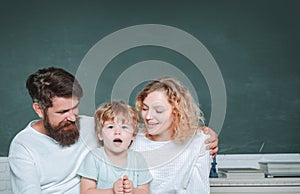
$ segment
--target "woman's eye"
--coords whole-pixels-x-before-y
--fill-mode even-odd
[[[115,127],[112,125],[107,126],[108,129],[113,129]]]
[[[161,110],[156,110],[156,113],[163,113],[165,111]]]
[[[123,125],[122,128],[123,129],[127,129],[130,128],[126,125]]]

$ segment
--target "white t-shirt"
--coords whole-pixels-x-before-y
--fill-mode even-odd
[[[136,151],[142,153],[148,164],[148,166],[153,177],[153,179],[150,185],[150,190],[151,194],[174,193],[181,194],[185,193],[192,194],[209,194],[210,192],[209,177],[211,158],[204,142],[209,136],[204,134],[201,130],[194,137],[184,144],[176,144],[171,141],[160,142],[156,141],[151,141],[142,134],[138,135],[131,148]]]
[[[52,138],[37,131],[31,127],[36,121],[30,122],[26,128],[17,134],[10,145],[9,158],[9,163],[11,171],[11,180],[13,193],[20,194],[55,194],[57,193],[76,194],[80,192],[80,177],[76,173],[79,166],[89,151],[90,150],[96,148],[96,140],[93,132],[94,126],[94,122],[93,117],[80,116],[80,137],[78,142],[68,147],[62,147]]]

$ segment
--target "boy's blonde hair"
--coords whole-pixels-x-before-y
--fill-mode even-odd
[[[204,124],[204,120],[203,113],[195,102],[190,93],[188,89],[179,82],[172,78],[166,77],[167,78],[162,78],[154,81],[147,85],[139,94],[136,101],[136,106],[138,111],[142,111],[143,107],[143,102],[148,95],[149,94],[155,91],[160,91],[165,93],[168,99],[168,101],[172,107],[172,113],[173,121],[170,127],[173,132],[171,137],[174,142],[181,143],[186,141],[193,135],[195,131],[200,129]]]
[[[106,103],[100,106],[96,111],[94,115],[95,127],[95,131],[96,135],[101,134],[105,122],[108,121],[114,122],[116,118],[117,119],[119,120],[124,124],[126,124],[130,125],[133,129],[133,135],[134,137],[138,133],[140,122],[139,116],[136,110],[132,107],[126,104],[122,101],[113,101],[110,103]],[[98,141],[99,145],[103,146],[103,142],[99,140]]]

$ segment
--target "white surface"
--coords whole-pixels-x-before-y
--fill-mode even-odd
[[[217,168],[246,168],[250,167],[255,168],[259,168],[259,163],[257,162],[277,161],[300,161],[300,153],[295,153],[297,154],[234,154],[226,155],[218,154],[216,159],[217,163]]]

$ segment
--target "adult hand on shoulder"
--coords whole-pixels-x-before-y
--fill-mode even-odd
[[[209,134],[210,135],[210,139],[209,137],[205,142],[207,144],[208,144],[206,148],[209,150],[210,150],[210,155],[213,157],[215,157],[218,151],[218,134],[215,132],[210,128],[206,126],[205,126],[201,129],[203,130],[205,134]]]

